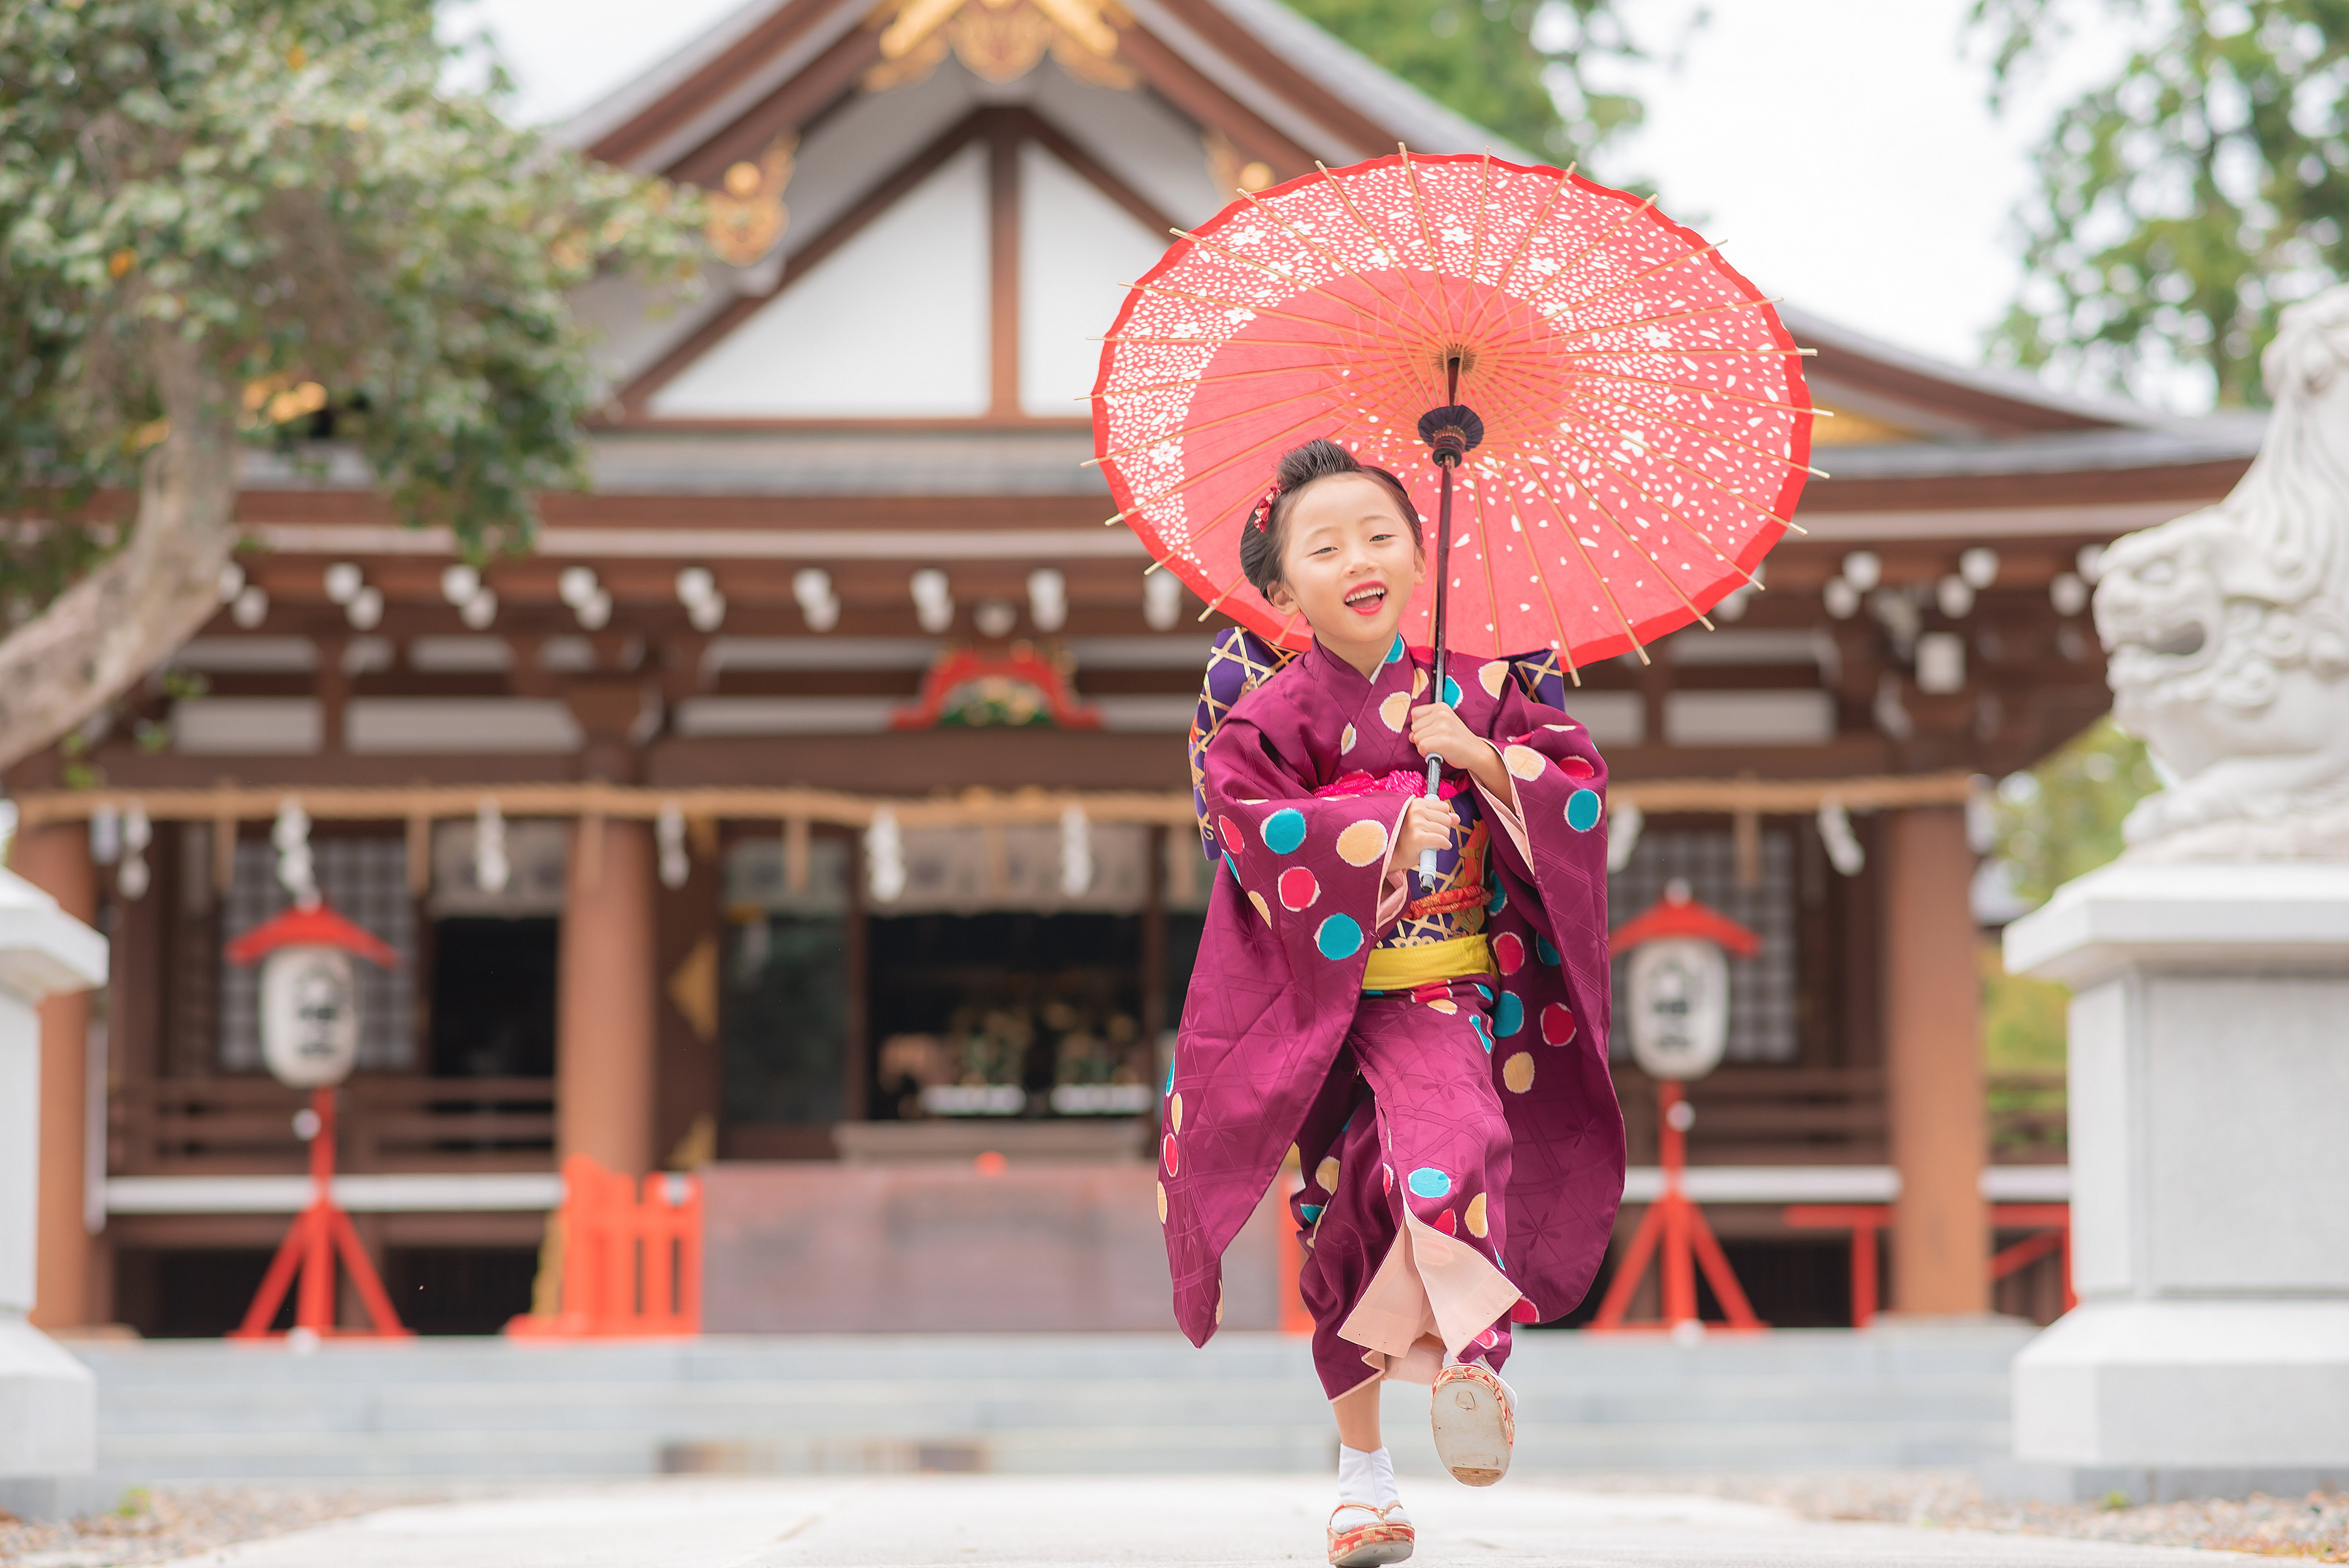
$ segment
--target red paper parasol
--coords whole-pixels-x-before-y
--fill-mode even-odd
[[[1795,345],[1768,303],[1700,237],[1633,196],[1556,170],[1489,158],[1400,153],[1245,196],[1177,244],[1133,289],[1107,338],[1093,396],[1096,452],[1125,523],[1208,604],[1288,648],[1308,646],[1309,628],[1273,611],[1240,573],[1237,539],[1282,451],[1325,435],[1403,478],[1425,519],[1448,513],[1451,472],[1430,462],[1430,412],[1464,404],[1483,428],[1458,462],[1459,516],[1430,546],[1448,614],[1423,597],[1403,622],[1410,640],[1489,656],[1555,649],[1569,669],[1641,646],[1693,620],[1737,587],[1787,527],[1806,473],[1812,417]]]

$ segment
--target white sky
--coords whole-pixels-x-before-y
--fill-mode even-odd
[[[2019,277],[2009,215],[2030,187],[2029,149],[2067,92],[2115,60],[2119,41],[2087,9],[2049,85],[1999,118],[1987,109],[1982,44],[1963,48],[1962,24],[1971,0],[1711,0],[1709,21],[1692,32],[1686,25],[1696,0],[1620,0],[1635,33],[1654,45],[1685,39],[1677,62],[1640,68],[1635,79],[1648,105],[1647,125],[1590,171],[1601,178],[1642,174],[1658,182],[1663,209],[1723,244],[1725,255],[1766,292],[1869,335],[1961,363],[1979,362],[1983,334],[2002,316]],[[446,10],[454,31],[490,30],[520,88],[517,115],[531,121],[561,118],[597,98],[734,8],[741,0],[458,0]]]

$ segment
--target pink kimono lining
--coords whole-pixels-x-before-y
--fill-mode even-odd
[[[1403,1223],[1387,1254],[1339,1332],[1340,1338],[1364,1346],[1363,1362],[1374,1370],[1365,1383],[1381,1378],[1432,1386],[1447,1354],[1454,1355],[1509,1310],[1522,1293],[1482,1255],[1419,1220],[1402,1205]],[[1514,778],[1506,803],[1477,784],[1478,795],[1528,862],[1531,857]],[[1377,913],[1381,928],[1391,925],[1408,898],[1409,874],[1392,873]]]

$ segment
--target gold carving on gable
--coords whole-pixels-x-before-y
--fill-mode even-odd
[[[1109,0],[906,0],[876,12],[882,58],[862,79],[866,90],[879,91],[925,79],[950,53],[980,79],[999,85],[1027,75],[1049,54],[1068,74],[1092,84],[1123,89],[1137,86],[1138,77],[1118,57],[1116,28],[1128,18]]]
[[[750,267],[772,252],[788,227],[789,214],[781,197],[794,170],[798,133],[788,131],[776,138],[756,160],[737,161],[724,171],[719,188],[705,193],[705,236],[714,253],[723,261],[736,267]]]

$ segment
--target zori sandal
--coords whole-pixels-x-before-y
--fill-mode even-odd
[[[1340,1503],[1332,1512],[1328,1529],[1329,1562],[1334,1568],[1364,1568],[1403,1562],[1412,1556],[1416,1536],[1408,1517],[1402,1517],[1400,1501],[1382,1507],[1351,1501]]]
[[[1513,1451],[1515,1428],[1513,1395],[1496,1375],[1478,1361],[1444,1366],[1433,1382],[1432,1414],[1433,1437],[1440,1459],[1456,1480],[1475,1488],[1493,1485],[1506,1474]]]

